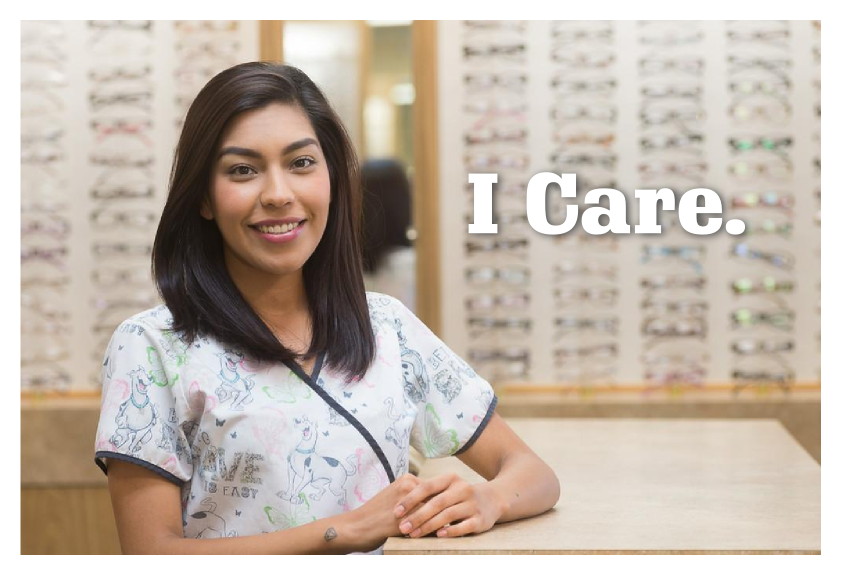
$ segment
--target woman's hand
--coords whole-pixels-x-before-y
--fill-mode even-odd
[[[454,474],[440,476],[422,481],[394,506],[393,515],[398,519],[401,533],[414,537],[421,537],[434,532],[440,537],[454,537],[487,531],[495,524],[533,516],[551,509],[558,501],[560,493],[558,478],[550,467],[537,456],[495,412],[474,444],[458,455],[459,459],[486,481],[472,485]]]
[[[455,474],[445,474],[419,483],[400,500],[394,511],[394,517],[400,518],[398,528],[401,533],[414,538],[424,536],[434,532],[440,537],[456,537],[488,530],[495,524],[505,510],[502,499],[487,482],[470,484]]]
[[[354,544],[359,546],[360,550],[370,551],[380,546],[389,537],[403,535],[398,526],[400,520],[394,515],[393,511],[396,504],[408,495],[421,484],[421,479],[408,473],[401,476],[361,506],[346,514],[350,520],[349,529],[352,534]]]

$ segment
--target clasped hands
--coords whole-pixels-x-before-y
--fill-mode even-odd
[[[423,480],[411,474],[403,475],[394,483],[404,494],[393,508],[393,515],[397,520],[399,533],[414,538],[421,537],[434,533],[439,537],[456,537],[485,531],[491,528],[501,516],[504,510],[503,503],[489,482],[471,484],[455,474],[446,474]]]

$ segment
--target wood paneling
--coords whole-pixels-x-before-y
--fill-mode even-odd
[[[24,487],[21,491],[21,555],[79,555],[83,554],[106,555],[120,554],[119,542],[107,487],[56,486],[52,487]]]
[[[56,398],[47,400],[24,402],[21,409],[21,484],[25,486],[106,486],[106,478],[94,462],[95,438],[99,415],[100,399],[78,399]]]
[[[416,313],[434,333],[441,334],[441,298],[439,240],[439,199],[438,128],[437,34],[436,21],[413,21],[412,28],[413,67],[415,91],[415,101],[413,105],[413,118],[414,132],[413,137],[415,173],[413,182],[414,194],[413,198],[414,224],[417,234],[415,242],[416,254]]]
[[[260,21],[260,57],[261,61],[266,61],[279,62],[283,61],[283,25],[282,21]]]

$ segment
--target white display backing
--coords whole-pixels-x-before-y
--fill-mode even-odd
[[[514,178],[524,184],[537,172],[577,172],[576,168],[559,169],[548,161],[548,155],[560,146],[553,141],[551,77],[563,68],[551,59],[553,21],[528,21],[524,33],[481,36],[459,21],[439,22],[439,93],[440,235],[442,336],[459,354],[468,355],[473,348],[526,348],[531,355],[527,378],[499,379],[498,384],[561,385],[552,350],[576,345],[577,334],[555,337],[553,319],[560,314],[552,295],[557,283],[551,265],[562,258],[583,261],[606,260],[617,268],[618,303],[609,308],[580,309],[579,315],[592,317],[610,314],[619,318],[615,374],[603,380],[573,379],[571,387],[602,384],[632,387],[647,386],[642,356],[653,340],[641,334],[644,294],[640,279],[667,269],[687,272],[680,262],[642,262],[643,245],[705,247],[699,274],[707,279],[700,299],[707,302],[705,341],[697,342],[661,341],[654,353],[705,352],[704,385],[730,385],[733,369],[766,370],[790,369],[796,384],[813,384],[819,380],[819,335],[820,227],[816,222],[820,176],[813,160],[820,156],[817,117],[819,64],[812,50],[819,45],[819,34],[811,21],[784,22],[790,33],[783,49],[764,45],[748,52],[727,39],[727,31],[743,23],[708,21],[695,23],[703,38],[692,45],[654,49],[641,44],[642,23],[630,21],[591,24],[570,22],[571,29],[611,25],[614,40],[601,47],[615,54],[614,63],[602,73],[590,70],[593,77],[609,77],[616,82],[613,99],[617,113],[612,151],[618,158],[613,174],[618,189],[631,198],[635,189],[669,187],[679,192],[701,186],[715,190],[725,202],[725,220],[742,216],[742,211],[730,209],[730,198],[746,191],[791,192],[796,198],[790,221],[794,230],[790,236],[750,236],[746,241],[755,249],[787,253],[796,259],[792,271],[730,256],[732,246],[744,239],[721,231],[709,237],[693,236],[676,225],[655,236],[624,235],[616,238],[617,250],[606,253],[580,243],[571,235],[546,237],[525,226],[518,232],[499,223],[500,186]],[[647,161],[638,142],[643,132],[640,121],[642,80],[637,63],[648,57],[670,58],[684,54],[704,59],[704,71],[697,78],[703,89],[701,100],[705,115],[699,130],[705,137],[700,156],[708,168],[702,183],[642,182],[637,167]],[[500,145],[496,148],[527,153],[530,166],[515,173],[492,169],[470,171],[462,159],[471,150],[463,137],[472,130],[463,106],[476,98],[465,88],[464,75],[482,70],[523,72],[528,76],[526,128],[529,134],[525,143]],[[737,99],[728,86],[731,80],[742,76],[729,67],[728,55],[747,54],[765,58],[789,58],[790,90],[785,96],[793,110],[788,123],[778,126],[736,124],[727,110]],[[500,267],[524,262],[531,271],[529,308],[524,312],[496,310],[481,316],[529,318],[532,326],[528,333],[477,334],[468,327],[468,319],[477,314],[466,309],[465,297],[489,291],[466,284],[465,269],[479,265]],[[737,181],[729,174],[728,165],[739,158],[729,148],[728,138],[749,135],[790,136],[794,144],[786,151],[793,169],[788,180],[771,185],[761,180]],[[495,188],[495,219],[500,233],[496,236],[469,236],[466,215],[472,217],[472,192],[467,188],[468,172],[500,172],[500,183]],[[742,307],[770,310],[781,304],[796,314],[791,332],[765,325],[733,327],[730,312]],[[793,340],[796,349],[781,359],[736,357],[730,344],[742,337]],[[512,37],[526,45],[526,61],[483,65],[463,55],[463,48],[511,44]],[[736,297],[731,290],[731,281],[742,276],[758,278],[769,275],[797,282],[793,292]],[[505,254],[467,254],[465,241],[505,239],[514,235],[528,237],[528,250],[518,257]],[[526,190],[518,210],[526,212]],[[483,364],[469,360],[483,374]],[[767,27],[778,28],[783,24],[771,21]],[[569,53],[588,51],[582,45]],[[496,289],[497,294],[516,290]],[[753,30],[765,25],[755,21]]]
[[[22,170],[21,204],[24,223],[44,217],[49,207],[70,224],[70,233],[59,240],[24,232],[22,239],[23,250],[40,244],[54,246],[61,244],[69,248],[63,273],[69,280],[66,286],[36,286],[26,281],[46,268],[41,261],[22,261],[22,293],[24,298],[68,310],[67,329],[52,335],[27,330],[27,324],[41,318],[22,306],[22,389],[25,394],[96,393],[99,389],[99,369],[111,329],[141,308],[127,303],[138,297],[158,300],[150,277],[145,284],[104,286],[94,283],[94,271],[136,268],[149,274],[149,255],[120,255],[108,258],[95,256],[93,246],[99,243],[119,243],[151,246],[161,210],[166,199],[168,179],[181,121],[192,96],[213,74],[233,64],[258,59],[259,42],[257,21],[152,22],[148,32],[116,28],[105,32],[85,21],[51,22],[60,33],[52,42],[61,55],[50,63],[64,74],[63,85],[50,89],[52,96],[61,100],[60,108],[43,117],[22,116],[22,137],[46,123],[63,129],[59,144],[66,158],[45,166],[54,172],[49,192],[38,186],[38,174],[34,168]],[[130,159],[140,156],[135,150],[139,138],[116,138],[105,146],[92,125],[93,120],[139,119],[151,121],[144,153],[151,153],[152,163],[146,177],[153,189],[152,197],[124,199],[96,199],[90,192],[110,176],[128,176],[118,168],[102,167],[91,161],[92,153],[103,152],[113,157],[123,152]],[[154,222],[137,229],[123,224],[104,229],[91,224],[91,215],[101,208],[129,214],[144,210],[155,213]],[[152,92],[150,104],[141,111],[131,105],[94,107],[90,95],[129,93],[141,83]],[[146,68],[151,70],[143,82],[124,81],[97,84],[90,74]],[[31,378],[64,371],[68,377],[65,382],[31,382]],[[26,59],[27,50],[22,51],[23,76],[37,64]],[[42,22],[22,22],[22,30],[41,30]],[[48,352],[50,346],[67,347],[67,356]],[[95,305],[105,301],[113,305],[105,315]],[[28,98],[40,95],[22,90],[23,109]],[[98,48],[104,39],[111,42],[107,48]]]

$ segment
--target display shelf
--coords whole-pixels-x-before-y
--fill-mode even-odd
[[[112,332],[125,319],[160,302],[150,274],[150,253],[159,214],[166,199],[169,172],[182,119],[195,94],[215,73],[238,62],[258,59],[258,26],[256,21],[149,21],[78,21],[21,21],[22,108],[21,113],[21,393],[34,397],[99,392],[99,367]]]
[[[441,337],[493,384],[555,385],[559,392],[625,391],[694,393],[698,388],[735,389],[743,396],[766,393],[766,386],[813,388],[819,380],[820,316],[815,300],[819,286],[820,232],[817,217],[819,107],[815,104],[819,74],[819,27],[811,21],[439,21],[437,47],[438,205],[440,277],[438,317]],[[698,187],[713,189],[723,201],[725,218],[745,219],[748,231],[734,237],[723,231],[700,237],[684,231],[673,212],[661,215],[662,234],[589,236],[579,228],[559,236],[542,235],[526,224],[526,183],[538,172],[576,173],[579,193],[575,200],[560,199],[553,185],[547,199],[548,222],[559,224],[563,206],[576,203],[583,210],[582,193],[595,187],[614,187],[625,194],[632,225],[638,219],[633,190],[644,188],[671,188],[678,195]],[[469,234],[474,205],[468,173],[497,173],[493,211],[498,234]]]

